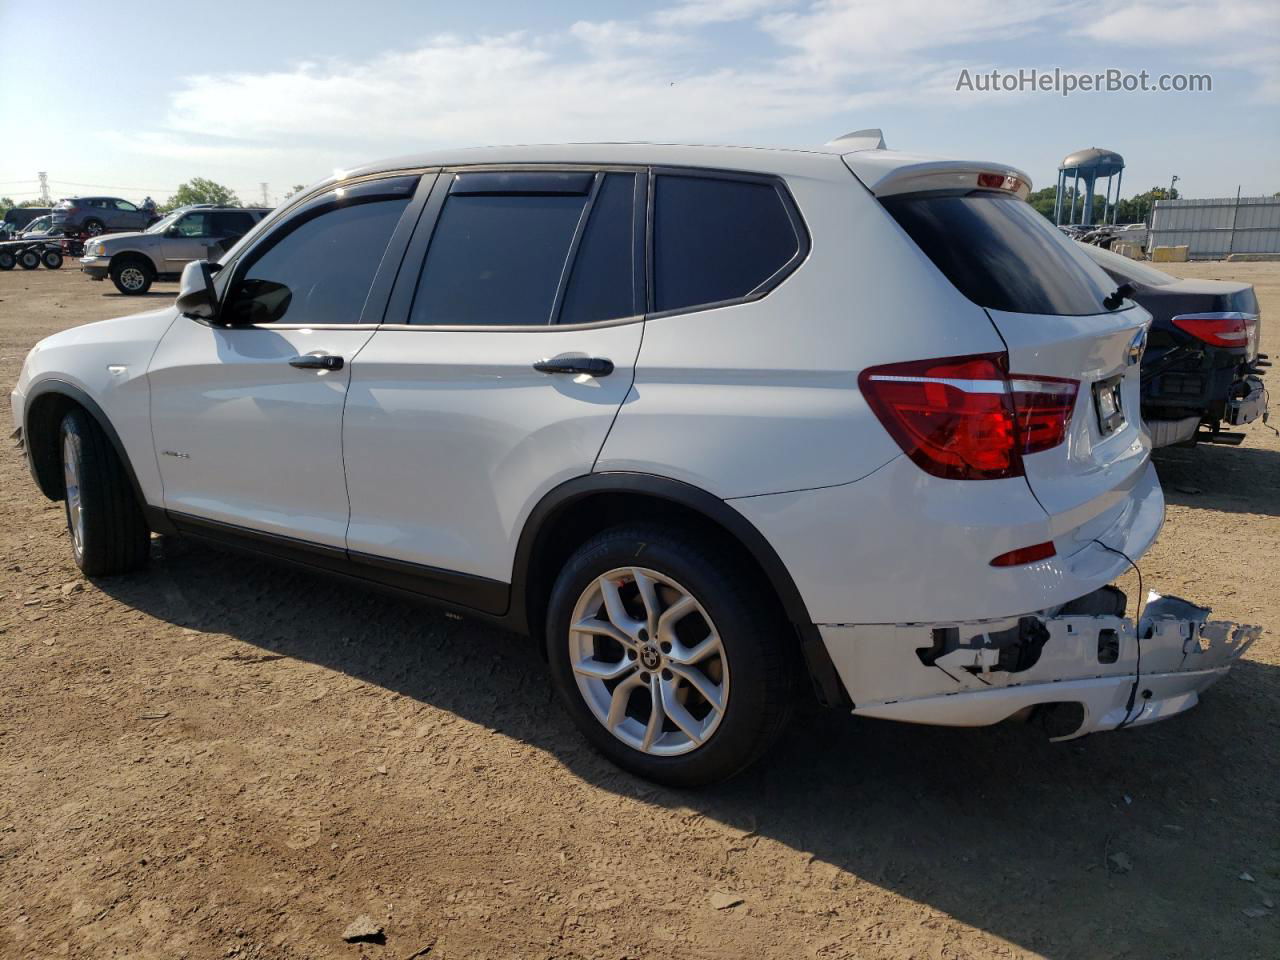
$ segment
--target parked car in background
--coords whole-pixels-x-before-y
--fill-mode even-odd
[[[1145,553],[1163,524],[1164,500],[1138,417],[1140,344],[1150,316],[1026,202],[1028,178],[1002,164],[939,160],[886,151],[876,130],[805,151],[624,143],[453,150],[366,166],[304,191],[215,263],[189,262],[173,306],[69,329],[40,341],[25,361],[10,402],[35,480],[48,498],[64,501],[72,556],[87,576],[121,574],[147,565],[151,530],[202,537],[395,589],[534,636],[546,655],[554,688],[585,738],[624,769],[683,787],[731,777],[761,755],[781,732],[804,674],[820,701],[864,716],[975,727],[1040,710],[1060,737],[1147,724],[1187,710],[1251,643],[1258,629],[1206,621],[1209,610],[1171,598],[1140,598],[1140,615],[1111,583]]]
[[[112,197],[73,197],[58,201],[52,210],[54,227],[66,234],[84,233],[93,236],[106,232],[145,230],[156,218],[156,214],[126,200]]]
[[[51,208],[35,207],[14,207],[5,212],[3,221],[0,221],[0,238],[6,239],[17,236],[34,220],[40,217],[51,213]]]
[[[1245,435],[1222,428],[1244,425],[1268,414],[1268,393],[1261,377],[1270,363],[1266,355],[1259,352],[1261,322],[1258,301],[1252,284],[1231,281],[1176,278],[1158,269],[1092,245],[1082,244],[1083,251],[1118,283],[1129,283],[1133,298],[1153,316],[1142,364],[1141,411],[1156,447],[1199,442],[1239,444]]]
[[[188,262],[216,258],[265,216],[267,209],[206,206],[184,207],[172,212],[143,232],[101,236],[86,242],[80,263],[82,271],[97,281],[110,277],[118,290],[127,295],[139,295],[148,291],[155,280],[176,279]]]
[[[31,221],[17,234],[17,239],[31,239],[50,236],[54,233],[52,225],[52,214],[46,214]]]

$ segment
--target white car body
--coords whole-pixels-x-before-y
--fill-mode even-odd
[[[42,341],[28,357],[13,395],[14,415],[46,494],[57,496],[31,410],[52,393],[83,402],[115,433],[154,528],[261,540],[312,564],[411,589],[465,610],[535,633],[538,525],[581,494],[624,490],[704,511],[758,557],[798,630],[821,697],[866,715],[940,724],[987,725],[1039,704],[1078,703],[1084,714],[1068,735],[1149,722],[1186,709],[1247,647],[1256,629],[1204,623],[1208,611],[1152,597],[1144,619],[1061,610],[1129,571],[1161,530],[1165,506],[1139,417],[1139,367],[1133,358],[1149,317],[1137,306],[1079,316],[1035,316],[985,309],[961,293],[884,210],[884,197],[971,186],[978,171],[997,171],[1014,195],[1025,196],[1028,178],[1001,164],[936,161],[888,151],[856,138],[810,151],[634,144],[496,148],[438,153],[361,168],[316,186],[270,215],[223,258],[223,273],[316,197],[388,175],[421,177],[409,209],[429,220],[456,172],[474,170],[705,170],[778,179],[808,233],[787,276],[762,293],[706,309],[655,311],[597,324],[457,327],[408,324],[412,287],[384,262],[357,322],[223,327],[185,317],[174,307],[70,329]],[[1066,437],[1050,449],[1023,455],[1024,475],[980,480],[945,479],[922,470],[884,426],[859,386],[859,374],[873,367],[927,358],[1004,354],[1014,374],[1080,381]],[[532,362],[571,355],[610,358],[612,376],[547,376]],[[1109,377],[1131,418],[1103,436],[1089,386]],[[1000,651],[1026,623],[1040,638],[1031,667],[1001,667]],[[429,241],[407,214],[388,248],[409,263]],[[991,566],[993,557],[1034,544],[1053,544],[1054,556],[1014,566]],[[295,370],[287,360],[316,353],[346,358],[341,370]],[[938,643],[951,646],[927,664],[920,652]]]

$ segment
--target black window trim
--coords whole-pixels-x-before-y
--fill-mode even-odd
[[[812,245],[807,226],[782,176],[700,167],[650,166],[645,229],[646,257],[647,319],[658,319],[755,302],[765,297],[787,280],[808,258]],[[657,177],[662,175],[735,181],[771,185],[778,195],[796,236],[797,248],[792,257],[771,275],[746,294],[735,298],[659,311],[655,310],[655,285],[653,271],[655,259],[654,215]]]
[[[590,210],[607,173],[635,174],[637,210],[647,194],[646,179],[649,169],[646,165],[568,162],[513,162],[446,166],[441,168],[438,179],[402,260],[406,265],[387,303],[380,329],[446,332],[498,333],[582,330],[644,322],[646,318],[646,295],[638,289],[646,282],[647,263],[637,270],[635,260],[647,248],[643,222],[633,215],[633,315],[601,321],[567,324],[557,322]],[[596,177],[571,243],[547,324],[436,324],[408,322],[430,244],[456,176],[483,172],[506,173],[589,173]],[[407,322],[385,322],[387,316],[403,316]]]
[[[309,194],[304,202],[293,205],[283,216],[277,217],[244,249],[238,252],[218,273],[219,293],[218,316],[212,320],[192,318],[197,322],[230,330],[375,330],[378,326],[381,317],[401,266],[412,231],[416,226],[439,178],[434,169],[416,170],[392,171],[330,184],[323,191]],[[337,324],[297,323],[225,324],[220,321],[227,294],[252,266],[275,245],[307,221],[338,208],[339,193],[383,181],[403,180],[416,177],[416,183],[406,194],[398,190],[381,193],[374,191],[359,201],[365,203],[407,196],[409,201],[390,237],[382,259],[377,269],[358,322]],[[265,214],[254,226],[260,225],[269,218]]]

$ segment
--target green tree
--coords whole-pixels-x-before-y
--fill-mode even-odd
[[[306,184],[295,184],[285,195],[284,199],[286,200],[306,189]]]
[[[161,210],[167,211],[179,207],[194,204],[215,204],[221,206],[241,206],[240,201],[235,192],[230,188],[206,178],[196,177],[180,185]]]
[[[1180,195],[1176,188],[1172,192],[1171,196],[1168,187],[1161,187],[1157,186],[1127,199],[1120,200],[1117,206],[1116,223],[1131,223],[1148,221],[1156,200],[1173,199],[1179,199]]]
[[[1053,223],[1057,196],[1056,186],[1050,186],[1029,194],[1027,200],[1035,209]],[[1076,197],[1074,186],[1067,186],[1064,194],[1062,214],[1064,224],[1070,219],[1070,213],[1073,201]],[[1093,223],[1100,222],[1104,214],[1105,200],[1102,196],[1095,194],[1093,198]],[[1075,200],[1077,205],[1076,218],[1080,219],[1079,200]]]
[[[9,197],[0,197],[0,211],[6,211],[16,206],[15,201]]]

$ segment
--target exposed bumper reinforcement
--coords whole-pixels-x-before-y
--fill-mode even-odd
[[[1072,703],[1082,708],[1079,724],[1053,739],[1068,739],[1092,732],[1151,723],[1180,713],[1197,704],[1200,692],[1222,677],[1260,634],[1260,627],[1208,620],[1210,610],[1180,599],[1151,593],[1138,631],[1130,617],[1036,614],[997,621],[952,624],[844,625],[821,627],[823,637],[855,705],[854,714],[911,722],[961,726],[994,725],[1030,707]]]

